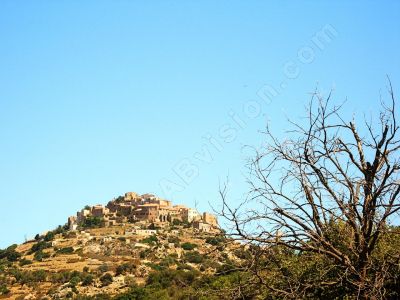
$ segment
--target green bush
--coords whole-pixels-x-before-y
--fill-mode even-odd
[[[185,263],[178,263],[177,268],[177,270],[187,270],[191,271],[195,269],[191,266]]]
[[[0,287],[0,295],[6,295],[10,293],[10,291],[5,284],[1,284]]]
[[[66,283],[70,281],[72,277],[76,275],[74,272],[64,271],[62,272],[56,273],[52,273],[50,276],[50,281],[53,283],[62,283],[62,284]]]
[[[47,278],[47,274],[45,270],[36,270],[38,271],[33,271],[32,274],[32,278],[33,282],[42,282],[46,281]]]
[[[69,282],[71,286],[77,286],[81,281],[81,277],[79,276],[75,276],[71,278]]]
[[[158,264],[153,263],[149,262],[149,263],[144,264],[154,270],[159,271],[164,270],[165,268],[165,267]]]
[[[152,235],[146,238],[141,240],[142,243],[151,244],[155,244],[153,243],[158,242],[158,239],[156,235]]]
[[[166,288],[171,286],[184,287],[189,285],[194,282],[195,278],[201,274],[199,272],[194,270],[192,271],[176,270],[166,269],[164,270],[150,273],[147,280],[147,284],[158,288]]]
[[[19,260],[21,256],[21,254],[15,251],[12,251],[8,253],[6,259],[7,257],[7,260],[11,262],[15,262]]]
[[[45,282],[47,278],[47,274],[45,270],[27,271],[23,271],[16,269],[12,269],[14,270],[11,270],[10,274],[15,277],[16,281],[22,285],[35,283],[40,282]]]
[[[203,256],[197,251],[191,251],[193,252],[189,252],[185,253],[185,257],[184,255],[185,260],[191,263],[195,263],[198,264],[202,262],[203,262]]]
[[[104,223],[104,222],[103,218],[100,217],[88,216],[81,225],[84,228],[93,228],[102,227]]]
[[[234,250],[234,255],[239,258],[242,259],[251,259],[251,252],[247,250],[242,249],[244,248],[239,248]]]
[[[82,280],[82,284],[83,286],[87,286],[91,285],[94,281],[94,276],[91,274],[84,274]]]
[[[147,290],[147,289],[142,287],[134,286],[135,287],[131,287],[129,291],[123,294],[115,296],[114,299],[115,300],[139,300],[150,299],[148,298],[150,294]]]
[[[65,297],[68,299],[72,299],[74,295],[73,291],[69,291],[66,295]]]
[[[64,247],[66,248],[62,248],[58,250],[57,249],[57,254],[72,254],[74,251],[73,247]]]
[[[151,251],[149,250],[151,249],[147,249],[140,251],[139,256],[141,259],[145,259]]]
[[[170,255],[161,260],[160,265],[163,266],[169,267],[170,266],[174,265],[176,263],[176,259]]]
[[[76,295],[74,299],[77,300],[109,300],[113,299],[112,296],[111,296],[107,294],[98,294],[94,296],[80,295]],[[129,298],[127,298],[127,300],[132,300]],[[145,299],[140,299],[143,300]]]
[[[220,236],[214,236],[210,237],[207,237],[206,239],[206,243],[216,246],[217,246],[225,242],[227,240],[224,237]]]
[[[181,244],[182,249],[186,250],[190,250],[189,251],[194,249],[198,246],[197,245],[192,243],[186,242]]]
[[[34,253],[38,251],[45,250],[43,249],[49,248],[51,247],[51,243],[43,241],[40,241],[36,243],[31,247],[30,253]]]
[[[56,234],[64,234],[69,229],[68,224],[66,224],[63,226],[59,225],[54,231],[53,229],[53,233]]]
[[[123,264],[118,266],[116,270],[116,276],[123,274],[125,274],[129,272],[131,272],[137,267],[133,264],[129,263],[125,263]]]
[[[20,260],[19,263],[20,266],[23,266],[32,264],[32,261],[25,258],[24,258]]]
[[[18,245],[14,244],[3,250],[0,250],[0,259],[6,259],[10,262],[14,262],[20,259],[21,255],[20,253],[16,251],[17,246]]]
[[[44,241],[48,242],[54,240],[55,235],[54,232],[51,231],[47,232],[47,233],[44,238]]]
[[[98,267],[98,271],[101,273],[104,273],[108,271],[109,269],[108,265],[106,264],[104,264]]]
[[[34,257],[35,260],[38,261],[42,261],[42,260],[50,257],[50,254],[42,251],[42,250],[35,252]]]
[[[102,286],[107,286],[111,284],[113,282],[113,278],[111,274],[109,273],[104,274],[101,278],[100,276],[100,281],[102,284]]]

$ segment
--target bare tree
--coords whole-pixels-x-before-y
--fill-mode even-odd
[[[258,244],[267,249],[273,244],[302,253],[317,253],[326,257],[342,268],[342,274],[337,282],[345,280],[360,299],[383,297],[383,287],[387,270],[387,265],[376,266],[371,258],[383,234],[390,231],[390,223],[400,210],[399,153],[400,146],[399,127],[396,121],[395,99],[392,87],[389,80],[390,106],[381,102],[381,110],[377,121],[365,121],[361,129],[357,127],[354,119],[348,122],[343,119],[342,106],[331,106],[331,94],[326,98],[314,93],[307,109],[306,122],[298,123],[290,122],[294,129],[288,132],[288,137],[282,142],[272,134],[269,128],[264,132],[268,139],[267,145],[258,150],[251,162],[249,182],[251,186],[249,197],[239,206],[233,207],[227,202],[226,187],[220,191],[223,201],[222,215],[234,225],[231,233],[235,238]],[[347,234],[342,240],[332,237],[332,224],[339,224]],[[326,282],[332,285],[336,282]]]

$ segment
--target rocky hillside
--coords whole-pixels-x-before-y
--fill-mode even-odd
[[[225,271],[228,265],[239,265],[244,252],[241,246],[225,238],[221,231],[203,232],[195,228],[189,223],[179,222],[167,223],[160,227],[150,222],[141,224],[141,229],[134,223],[126,223],[105,227],[99,224],[70,231],[68,226],[61,226],[21,245],[14,245],[0,251],[0,299],[113,299],[212,299],[211,295],[196,288],[195,284],[204,284],[203,280]],[[224,299],[221,295],[215,295],[216,299]]]

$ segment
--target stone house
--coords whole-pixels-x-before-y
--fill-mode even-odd
[[[213,230],[213,226],[210,224],[206,223],[202,221],[194,221],[193,224],[193,228],[194,228],[200,231],[205,232],[211,232]]]

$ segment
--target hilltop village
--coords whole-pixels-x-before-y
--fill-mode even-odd
[[[171,224],[187,223],[192,225],[195,229],[204,232],[208,232],[219,231],[217,219],[215,215],[205,212],[201,214],[195,209],[187,207],[183,205],[173,205],[171,201],[159,198],[151,194],[146,194],[140,195],[134,192],[128,192],[123,196],[110,200],[106,206],[100,204],[92,206],[87,206],[82,210],[77,212],[76,216],[72,216],[68,218],[68,228],[72,231],[93,224],[109,227],[129,223],[136,223],[138,230],[146,230],[150,224],[155,228],[161,228]]]
[[[209,213],[200,214],[197,210],[183,205],[173,205],[171,201],[165,200],[149,194],[139,195],[133,192],[129,192],[108,202],[105,206],[101,205],[87,206],[68,219],[68,224],[58,226],[53,230],[40,234],[20,245],[12,245],[4,250],[0,249],[0,288],[0,299],[30,300],[37,299],[102,299],[106,300],[117,299],[189,299],[178,297],[182,286],[171,286],[169,298],[153,298],[153,289],[150,297],[117,298],[120,293],[135,293],[135,289],[144,289],[155,280],[171,280],[187,285],[195,280],[222,272],[233,263],[241,264],[242,258],[250,248],[227,238],[218,225],[217,218]]]

